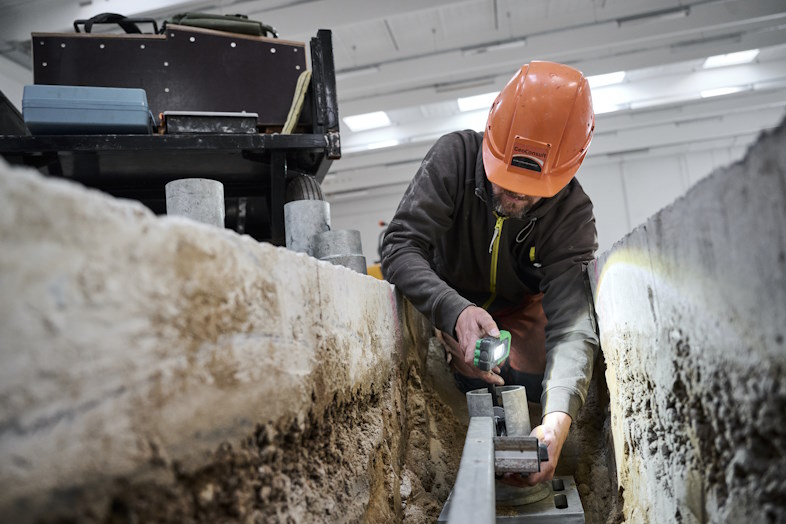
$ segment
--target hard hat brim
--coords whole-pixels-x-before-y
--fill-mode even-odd
[[[572,166],[557,172],[552,170],[548,175],[514,167],[496,157],[491,151],[484,136],[482,146],[483,164],[487,179],[493,183],[509,191],[524,195],[540,197],[552,197],[568,184],[580,167],[581,161]]]

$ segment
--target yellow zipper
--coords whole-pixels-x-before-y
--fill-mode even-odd
[[[489,253],[492,255],[491,260],[490,283],[490,289],[491,295],[487,301],[482,305],[483,309],[487,309],[492,303],[496,297],[496,287],[497,269],[499,250],[499,241],[500,241],[503,224],[508,217],[500,216],[495,213],[496,221],[492,238],[489,248]]]

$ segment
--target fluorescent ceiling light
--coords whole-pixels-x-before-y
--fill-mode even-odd
[[[586,77],[589,83],[591,88],[595,88],[622,83],[626,75],[625,70],[611,73]]]
[[[476,112],[478,113],[471,113],[468,115],[466,115],[470,117],[467,123],[463,127],[467,128],[472,129],[478,132],[484,132],[486,128],[487,120],[487,113]]]
[[[461,50],[463,55],[468,56],[483,54],[489,52],[494,52],[514,49],[524,47],[526,44],[526,39],[521,39],[502,43]]]
[[[742,64],[752,62],[760,52],[758,48],[750,50],[708,57],[703,64],[703,68],[711,68]]]
[[[723,88],[718,88],[700,91],[700,96],[703,98],[707,98],[726,95],[735,93],[740,92],[746,89],[742,87],[721,87]]]
[[[600,114],[613,112],[618,111],[623,109],[623,105],[613,104],[594,104],[593,110],[596,115]]]
[[[606,113],[622,110],[626,107],[627,99],[621,96],[617,89],[607,90],[609,89],[601,89],[593,93],[592,99],[594,112],[596,115]]]
[[[500,92],[492,92],[479,95],[461,98],[457,100],[460,111],[464,112],[482,109],[489,109],[499,93]]]
[[[350,78],[367,75],[378,73],[380,69],[378,66],[370,66],[362,68],[353,69],[337,72],[335,76],[337,81],[341,81]]]
[[[374,112],[368,113],[345,117],[343,119],[344,123],[354,132],[368,130],[388,126],[392,123],[391,122],[387,114],[383,111]]]
[[[668,9],[652,13],[641,15],[636,15],[617,19],[618,26],[629,25],[636,25],[655,22],[660,22],[670,20],[683,18],[689,16],[690,11],[690,7],[682,7],[675,9]]]
[[[372,143],[371,143],[366,146],[366,150],[371,150],[385,148],[393,147],[398,146],[400,142],[395,139],[386,140]]]

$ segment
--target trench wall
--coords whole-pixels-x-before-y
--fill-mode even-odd
[[[259,522],[401,520],[403,513],[400,491],[403,464],[412,453],[405,429],[416,423],[425,426],[423,460],[439,463],[441,458],[429,453],[428,408],[408,418],[408,408],[423,390],[412,362],[424,361],[425,353],[410,355],[407,348],[428,346],[427,321],[397,297],[387,283],[233,233],[173,217],[157,218],[143,206],[0,163],[0,521],[226,521]],[[434,486],[432,470],[430,482],[407,478],[406,495],[427,497]],[[436,486],[444,499],[453,480],[448,478]]]
[[[617,496],[626,522],[786,522],[786,277],[786,127],[782,124],[777,130],[761,136],[742,161],[717,171],[693,187],[690,192],[634,230],[596,261],[592,277],[610,400],[611,426],[619,490]]]

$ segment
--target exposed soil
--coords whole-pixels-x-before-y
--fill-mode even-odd
[[[295,420],[282,427],[259,425],[254,434],[239,442],[225,442],[201,461],[201,467],[187,469],[176,463],[152,463],[150,472],[138,477],[67,494],[69,509],[45,518],[45,522],[168,523],[204,523],[395,522],[420,523],[435,522],[455,480],[466,430],[432,385],[434,373],[427,369],[426,348],[413,350],[388,383],[363,396],[355,396],[345,403],[334,401],[320,417],[310,414],[301,422]],[[447,370],[436,369],[437,377]],[[440,359],[428,359],[438,365]]]
[[[281,425],[259,425],[254,434],[239,442],[226,442],[203,459],[200,467],[187,469],[178,463],[152,463],[150,472],[132,480],[120,480],[92,491],[67,494],[71,503],[68,512],[49,516],[47,522],[145,523],[149,522],[224,523],[375,522],[435,523],[455,480],[463,447],[467,420],[464,396],[455,388],[440,346],[432,340],[428,347],[419,347],[409,353],[388,383],[372,389],[370,394],[352,397],[344,403],[335,400],[321,416],[310,415]],[[575,475],[588,523],[620,522],[621,496],[617,495],[615,473],[609,449],[608,396],[601,362],[597,366],[587,402],[572,431],[566,458],[559,469]]]
[[[587,398],[571,431],[568,444],[576,456],[574,465],[567,461],[562,467],[576,468],[573,473],[585,513],[585,520],[588,524],[613,523],[622,522],[623,493],[618,489],[611,436],[609,405],[609,394],[605,378],[606,367],[603,357],[599,356],[596,360]]]

